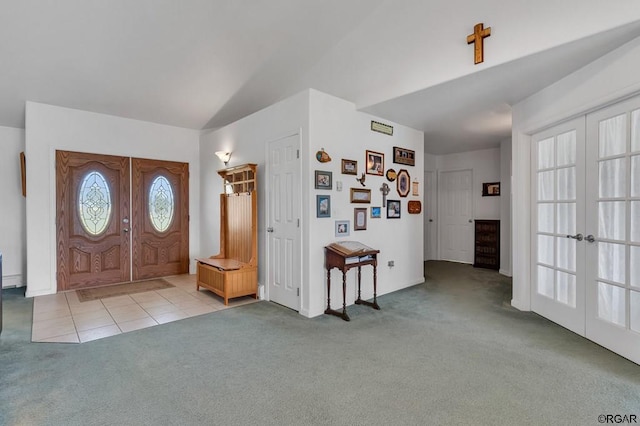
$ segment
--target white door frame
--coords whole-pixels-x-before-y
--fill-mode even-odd
[[[270,249],[268,229],[271,223],[270,210],[270,191],[268,179],[272,168],[269,152],[270,145],[274,142],[294,136],[298,136],[298,151],[300,160],[300,166],[298,169],[298,181],[301,182],[302,174],[302,130],[298,129],[284,134],[268,141],[265,145],[265,174],[264,178],[265,210],[264,220],[265,244],[265,267],[264,300],[270,301],[270,288],[269,283],[271,254]],[[300,214],[300,226],[298,227],[297,236],[300,242],[301,249],[304,247],[303,235],[302,231],[304,223],[302,191],[302,182],[300,185],[300,193],[298,199],[298,207]],[[299,267],[300,295],[299,299],[298,313],[302,308],[302,301],[305,290],[304,285],[304,270],[303,253],[301,253],[301,261]]]
[[[424,170],[424,193],[425,197],[423,201],[424,221],[424,242],[425,240],[424,254],[425,258],[428,251],[432,259],[424,259],[427,260],[435,260],[439,259],[438,254],[438,219],[438,206],[437,199],[438,195],[437,182],[437,171],[433,170]],[[429,240],[427,237],[427,230],[429,226],[431,230],[431,234]],[[427,180],[427,174],[430,174],[431,178]],[[428,182],[430,186],[426,186]]]

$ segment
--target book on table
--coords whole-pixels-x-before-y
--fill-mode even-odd
[[[342,241],[338,242],[335,242],[326,246],[346,256],[358,258],[358,254],[373,251],[378,251],[374,249],[359,242],[355,241]],[[358,261],[357,259],[354,263]]]

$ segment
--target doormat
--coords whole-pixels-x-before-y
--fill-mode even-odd
[[[155,279],[151,280],[141,281],[86,289],[76,290],[76,293],[80,302],[83,302],[100,299],[150,291],[174,287],[175,286],[162,279]]]

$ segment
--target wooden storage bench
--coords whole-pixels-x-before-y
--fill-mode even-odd
[[[223,298],[226,306],[230,298],[252,295],[257,298],[258,269],[257,260],[257,215],[256,164],[248,164],[218,171],[219,175],[224,179],[226,191],[220,195],[220,254],[207,258],[197,259],[197,290],[203,287]]]

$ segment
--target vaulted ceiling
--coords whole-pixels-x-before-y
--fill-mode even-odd
[[[510,135],[511,105],[640,35],[640,3],[636,0],[565,0],[561,1],[489,0],[478,2],[463,0],[184,0],[3,0],[0,9],[0,126],[24,127],[24,103],[28,100],[194,129],[221,127],[309,87],[352,101],[358,109],[425,131],[425,151],[440,154],[495,146]],[[473,65],[473,49],[465,40],[479,21],[492,28],[491,37],[485,39],[485,63]]]

